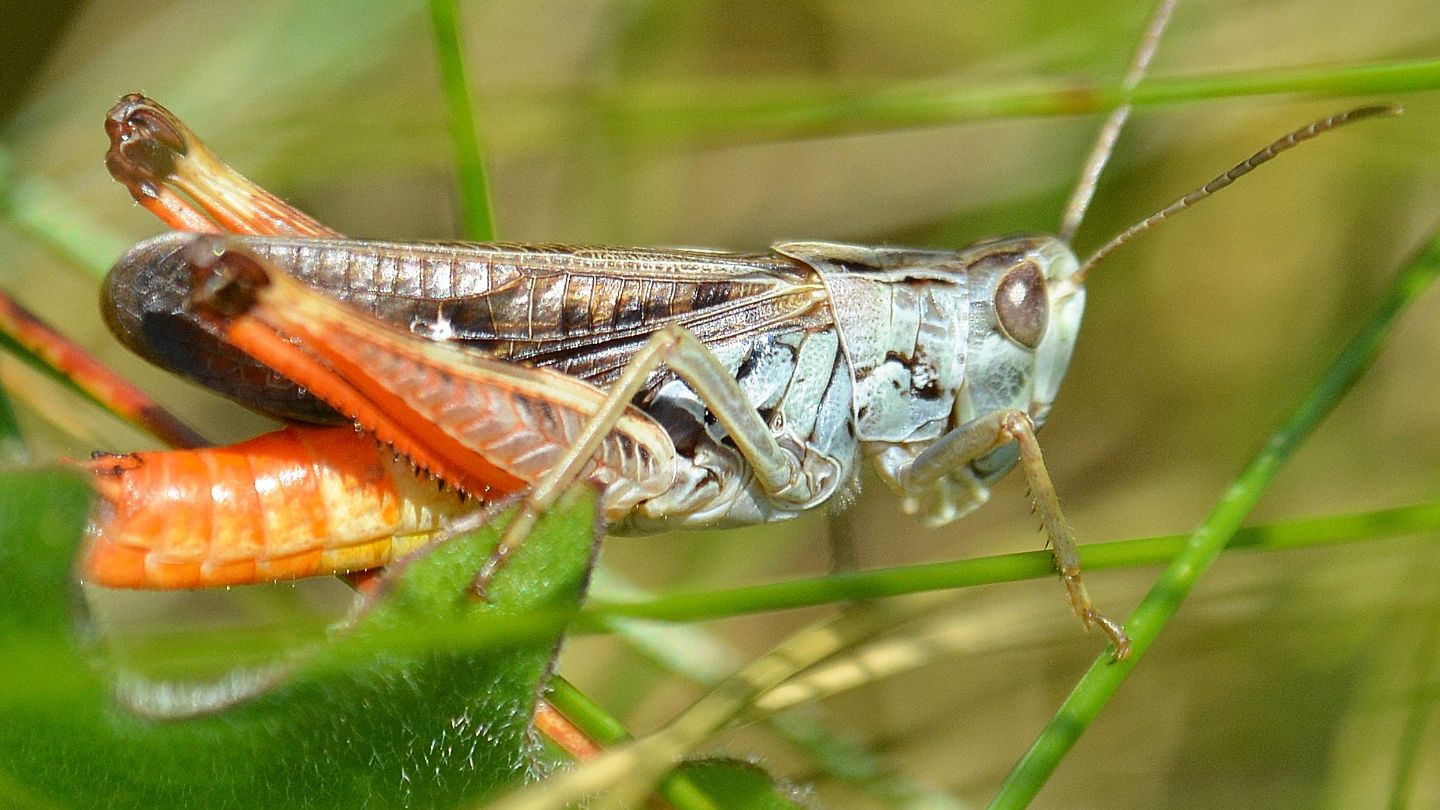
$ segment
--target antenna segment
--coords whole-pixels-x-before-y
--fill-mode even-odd
[[[1087,258],[1072,277],[1074,285],[1082,284],[1091,269],[1118,248],[1159,223],[1209,197],[1280,154],[1302,143],[1346,124],[1378,116],[1395,116],[1403,113],[1399,106],[1368,106],[1323,118],[1291,132],[1278,139],[1201,187],[1189,193],[1117,235]]]

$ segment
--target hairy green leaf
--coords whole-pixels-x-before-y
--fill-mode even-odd
[[[581,490],[541,522],[527,544],[497,576],[484,603],[466,596],[471,577],[498,539],[494,526],[434,548],[396,569],[354,623],[321,649],[267,672],[234,673],[226,683],[186,689],[157,684],[126,687],[125,692],[150,709],[179,717],[145,717],[118,704],[97,644],[72,628],[77,594],[71,567],[89,501],[85,484],[69,472],[0,475],[0,574],[8,584],[0,594],[0,792],[27,804],[47,800],[62,806],[83,806],[103,797],[107,807],[222,806],[268,807],[455,806],[472,802],[525,776],[531,767],[530,722],[538,690],[550,664],[559,635],[482,649],[387,644],[398,634],[453,629],[453,625],[497,622],[537,608],[572,608],[583,592],[594,545],[594,498]],[[227,693],[263,692],[225,706]]]

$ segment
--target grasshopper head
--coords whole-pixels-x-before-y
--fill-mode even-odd
[[[1056,397],[1074,349],[1084,309],[1084,288],[1073,278],[1079,263],[1067,244],[1050,236],[1022,236],[979,242],[963,250],[971,294],[968,364],[972,370],[960,413],[966,419],[1003,409],[1025,410],[1037,425],[1043,424]]]

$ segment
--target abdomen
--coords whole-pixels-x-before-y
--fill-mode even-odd
[[[80,578],[92,584],[116,588],[176,589],[275,581],[379,567],[435,539],[443,519],[475,507],[413,472],[405,461],[393,459],[391,452],[349,428],[286,428],[233,446],[195,450],[99,456],[86,464],[101,498],[81,564]]]

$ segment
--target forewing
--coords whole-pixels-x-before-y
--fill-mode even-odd
[[[295,276],[390,323],[432,339],[459,342],[509,360],[533,362],[598,384],[607,381],[646,337],[668,323],[682,323],[704,340],[730,339],[819,311],[818,284],[804,265],[777,255],[730,254],[700,251],[537,245],[422,244],[354,241],[258,240],[252,247]]]
[[[742,337],[776,326],[829,321],[818,282],[805,264],[774,254],[732,254],[697,251],[534,245],[495,245],[253,237],[233,237],[233,244],[244,246],[304,283],[396,326],[438,341],[454,341],[512,361],[532,362],[603,386],[650,333],[668,323],[681,322],[709,344]],[[315,421],[333,418],[333,412],[291,383],[200,329],[184,303],[188,267],[178,254],[190,236],[169,233],[133,247],[112,269],[103,294],[106,319],[124,343],[160,366],[192,378],[264,413]]]

